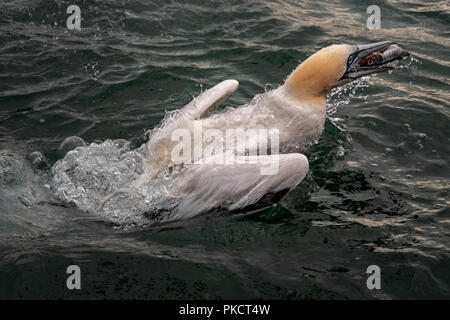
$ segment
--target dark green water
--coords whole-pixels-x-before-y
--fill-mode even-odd
[[[2,5],[0,22],[0,298],[143,298],[147,299],[212,298],[333,299],[450,298],[449,121],[449,36],[450,6],[448,1],[376,1],[381,9],[381,30],[366,29],[367,9],[372,1],[94,1],[14,0]],[[227,103],[238,107],[269,87],[276,88],[299,62],[322,47],[335,43],[366,43],[393,39],[415,56],[392,74],[382,74],[333,92],[329,98],[329,118],[318,142],[307,151],[311,169],[306,179],[277,205],[249,215],[218,217],[203,216],[162,226],[127,230],[114,228],[92,214],[54,201],[47,185],[60,143],[68,136],[80,136],[88,143],[110,139],[127,139],[137,147],[145,141],[144,132],[158,125],[166,111],[182,107],[203,89],[229,78],[240,80],[240,87]],[[66,288],[66,267],[72,264],[81,266],[83,290],[71,291]],[[82,21],[80,32],[66,29],[66,8],[71,4],[80,5]],[[366,289],[366,267],[377,264],[381,269],[381,290]],[[48,165],[35,169],[26,156],[37,150],[46,156]]]

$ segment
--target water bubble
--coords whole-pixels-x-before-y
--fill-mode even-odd
[[[41,169],[45,168],[46,166],[47,165],[45,156],[40,152],[39,151],[35,151],[31,153],[28,156],[29,161],[31,162],[34,168]]]
[[[86,144],[83,139],[77,136],[72,136],[67,138],[59,145],[58,152],[59,157],[63,157],[70,151],[80,146],[85,146]]]

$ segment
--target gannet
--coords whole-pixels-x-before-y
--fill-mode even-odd
[[[259,162],[250,161],[249,149],[258,147],[255,141],[246,146],[245,152],[237,153],[235,161],[223,164],[212,161],[188,162],[182,163],[182,173],[169,191],[172,197],[179,199],[179,204],[171,215],[170,220],[189,217],[212,209],[221,208],[230,211],[252,208],[260,203],[264,205],[273,204],[302,181],[309,169],[308,159],[301,152],[323,132],[326,115],[326,95],[331,89],[364,76],[393,69],[388,63],[405,57],[409,54],[392,41],[385,41],[365,45],[354,45],[340,44],[327,47],[310,56],[289,75],[283,85],[276,89],[257,96],[248,104],[237,108],[228,108],[224,112],[214,113],[218,107],[237,89],[239,84],[237,80],[225,80],[195,98],[154,131],[148,142],[148,162],[153,175],[157,175],[162,169],[179,165],[173,161],[173,150],[180,141],[174,141],[173,134],[176,129],[184,129],[194,137],[196,127],[201,127],[203,131],[209,129],[221,132],[235,128],[249,129],[256,128],[274,128],[278,130],[278,139],[280,154],[255,155],[265,161]],[[261,167],[275,161],[278,168],[274,174],[261,174]],[[204,148],[209,144],[205,139],[201,143]],[[216,153],[210,160],[219,155]]]

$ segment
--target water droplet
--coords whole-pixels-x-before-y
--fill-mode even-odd
[[[337,149],[337,152],[336,153],[338,157],[340,157],[344,156],[345,152],[345,149],[341,146],[340,145]]]

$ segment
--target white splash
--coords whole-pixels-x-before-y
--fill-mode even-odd
[[[71,151],[62,159],[56,162],[52,169],[53,176],[52,185],[57,197],[64,201],[74,204],[82,210],[93,212],[117,224],[134,225],[140,225],[164,220],[165,216],[154,216],[151,221],[145,217],[146,213],[160,212],[165,209],[169,210],[174,204],[169,201],[166,186],[172,182],[163,174],[155,179],[147,179],[148,173],[148,168],[145,156],[145,148],[130,150],[129,143],[124,140],[107,140],[99,144],[93,143],[85,147],[79,147]]]

